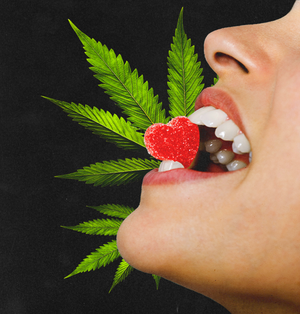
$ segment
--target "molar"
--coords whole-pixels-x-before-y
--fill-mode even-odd
[[[226,113],[220,109],[217,109],[212,106],[206,106],[197,110],[192,114],[188,117],[192,123],[199,125],[204,125],[211,128],[216,128],[215,132],[215,136],[225,141],[232,141],[232,149],[235,154],[243,154],[251,152],[251,147],[249,141],[246,137],[240,130],[238,126],[230,119],[228,117]],[[213,143],[213,141],[219,141],[214,139],[215,140],[208,141],[204,143],[205,149],[210,155],[210,159],[215,163],[222,163],[217,156],[217,154],[222,145],[222,141]],[[228,163],[224,163],[229,171],[237,170],[241,168],[246,167],[246,164],[240,161],[234,160],[231,159]],[[249,161],[253,160],[252,159],[252,152],[249,156]],[[230,154],[232,155],[232,151]],[[203,143],[202,148],[203,150]]]
[[[222,146],[222,141],[217,139],[211,139],[213,140],[209,140],[204,143],[205,147],[205,150],[210,153],[215,153],[219,151]]]
[[[244,162],[237,160],[233,160],[233,161],[226,165],[226,166],[229,172],[230,171],[235,171],[246,167],[247,166]]]
[[[232,151],[228,150],[221,150],[215,154],[220,164],[226,165],[230,163],[233,159],[235,155]]]

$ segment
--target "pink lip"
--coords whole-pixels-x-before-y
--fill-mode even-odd
[[[212,106],[218,109],[223,110],[234,123],[239,126],[239,127],[244,133],[244,129],[242,121],[238,112],[237,106],[231,97],[227,93],[222,90],[215,87],[210,87],[203,90],[196,100],[195,105],[195,110],[197,110],[204,106]]]
[[[221,175],[225,175],[231,172],[222,172],[224,173],[218,172],[214,173],[210,172],[202,172],[194,170],[188,169],[176,169],[168,171],[162,172],[158,172],[158,169],[154,169],[146,174],[143,180],[143,186],[148,185],[158,185],[175,184],[179,184],[183,182],[191,181],[195,180],[212,178]]]
[[[162,172],[158,172],[158,169],[154,169],[145,175],[143,181],[143,185],[156,185],[175,184],[179,184],[183,182],[196,180],[213,178],[222,175],[230,174],[230,172],[202,172],[194,170],[188,169],[176,169],[169,171]],[[195,110],[197,110],[204,106],[212,106],[216,108],[224,111],[228,116],[231,119],[239,126],[242,131],[244,130],[240,116],[237,110],[237,106],[229,95],[225,92],[220,89],[214,87],[210,87],[203,90],[196,100],[195,105]]]

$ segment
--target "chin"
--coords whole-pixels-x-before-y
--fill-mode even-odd
[[[156,238],[151,233],[154,228],[152,225],[151,221],[147,220],[147,216],[140,214],[141,210],[143,214],[143,208],[140,206],[136,211],[126,218],[119,229],[117,236],[117,243],[118,249],[123,259],[136,269],[145,273],[158,274],[160,266],[158,255],[158,247],[150,239]]]
[[[119,229],[117,237],[117,243],[120,254],[130,265],[139,270],[148,273],[155,274],[174,281],[179,269],[188,269],[187,258],[191,267],[205,268],[212,266],[211,257],[217,254],[219,258],[214,259],[217,263],[226,265],[220,259],[219,249],[224,246],[221,230],[229,218],[222,217],[232,208],[232,202],[228,203],[228,190],[223,189],[224,184],[220,183],[220,188],[216,187],[216,181],[225,181],[230,187],[234,187],[234,183],[243,172],[238,172],[218,177],[196,179],[192,176],[185,174],[185,170],[177,169],[167,174],[169,182],[167,185],[164,179],[156,181],[153,177],[153,173],[149,173],[144,179],[139,207],[130,215],[126,218]],[[173,177],[181,177],[180,182],[172,181]],[[193,263],[201,258],[202,263]],[[158,174],[154,170],[154,177]],[[214,197],[218,193],[218,200]],[[218,210],[222,206],[223,211]],[[184,174],[178,176],[179,172]]]

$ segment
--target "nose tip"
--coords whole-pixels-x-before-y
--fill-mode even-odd
[[[215,72],[221,77],[223,73],[228,71],[233,72],[247,74],[250,72],[251,62],[247,61],[246,55],[243,51],[244,46],[238,40],[238,38],[233,37],[230,33],[231,29],[220,29],[222,30],[215,31],[209,34],[206,38],[204,44],[204,50],[206,59],[208,63]]]

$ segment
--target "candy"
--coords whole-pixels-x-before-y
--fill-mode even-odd
[[[194,124],[187,118],[183,116],[180,116],[173,119],[167,124],[158,123],[150,126],[145,132],[144,141],[149,154],[159,160],[171,160],[180,162],[186,169],[192,163],[198,151],[200,140],[200,135],[198,126]]]

